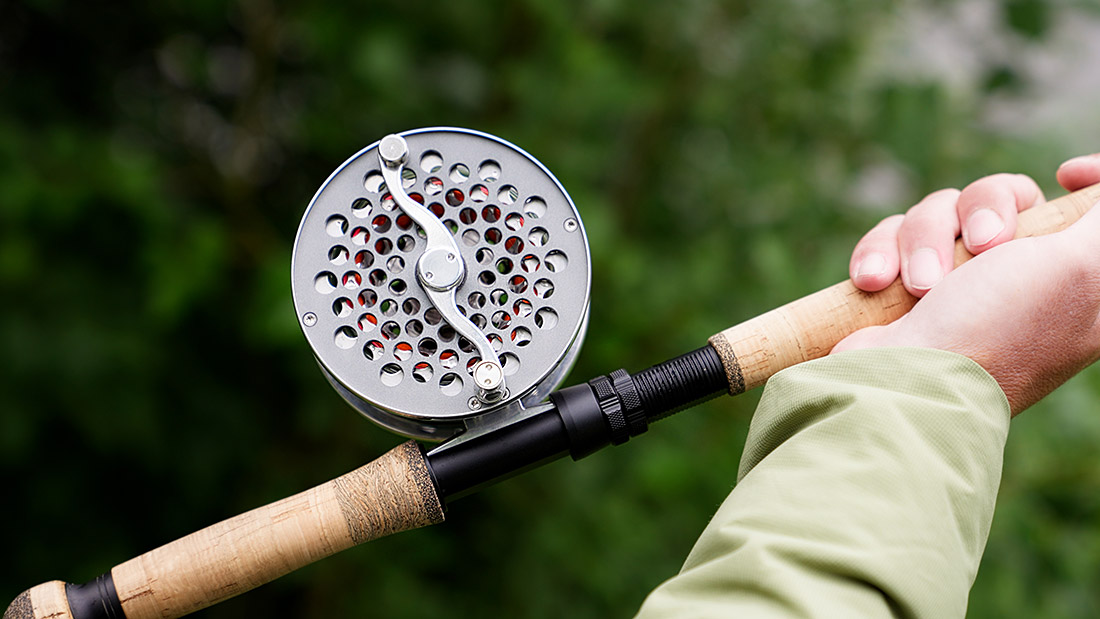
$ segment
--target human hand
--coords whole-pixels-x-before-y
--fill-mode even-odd
[[[851,264],[853,282],[865,291],[884,288],[900,273],[908,291],[923,297],[907,315],[887,326],[860,330],[840,342],[832,352],[882,346],[911,346],[937,348],[966,355],[984,367],[1001,385],[1016,415],[1100,356],[1100,260],[1093,251],[1100,239],[1100,209],[1094,209],[1069,229],[1055,234],[1007,243],[1014,233],[1016,212],[1042,202],[1042,196],[1032,180],[1018,175],[997,175],[976,182],[962,191],[946,190],[931,194],[905,215],[886,219],[865,236],[856,247]],[[1057,180],[1067,189],[1075,190],[1100,181],[1100,154],[1069,160],[1060,167]],[[954,237],[961,231],[968,250],[979,256],[952,271]]]

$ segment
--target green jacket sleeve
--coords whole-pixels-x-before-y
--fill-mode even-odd
[[[735,487],[706,528],[679,573],[652,592],[641,608],[639,617],[964,617],[969,590],[974,580],[992,520],[1010,414],[1007,400],[993,378],[974,362],[962,356],[937,350],[896,348],[853,351],[802,364],[779,373],[768,382],[751,425]]]

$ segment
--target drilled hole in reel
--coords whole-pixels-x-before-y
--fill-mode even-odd
[[[549,240],[549,234],[547,230],[541,227],[537,227],[532,229],[528,236],[528,240],[532,246],[539,247],[545,246]]]
[[[406,361],[412,357],[412,346],[406,342],[398,342],[394,348],[394,357],[400,361]]]
[[[511,334],[510,338],[514,342],[516,346],[523,347],[527,345],[531,342],[532,336],[530,330],[522,326],[514,329]]]
[[[482,210],[482,219],[488,223],[495,223],[500,220],[501,213],[500,209],[493,205],[487,205]]]
[[[519,193],[516,187],[509,185],[505,185],[498,191],[497,198],[498,202],[506,206],[514,204],[519,199]]]
[[[366,174],[364,181],[364,187],[368,192],[375,193],[381,193],[385,187],[384,179],[380,173],[376,171]]]
[[[568,263],[568,259],[565,253],[559,250],[553,250],[546,255],[545,259],[545,263],[549,271],[556,273],[564,271]]]
[[[476,203],[482,203],[488,200],[489,194],[489,190],[483,185],[479,184],[470,188],[469,196],[470,200]]]
[[[527,290],[528,284],[527,279],[520,275],[515,275],[508,280],[508,286],[510,291],[517,294],[521,294]]]
[[[334,315],[339,318],[345,318],[351,315],[351,314],[354,309],[354,305],[351,299],[344,297],[342,297],[333,302],[332,310]]]
[[[349,249],[341,245],[337,245],[330,248],[328,255],[330,263],[336,266],[340,266],[347,262],[350,255]]]
[[[544,278],[535,282],[533,290],[537,298],[548,299],[553,295],[555,288],[553,283],[549,280]]]
[[[395,340],[400,336],[401,332],[400,326],[395,322],[391,321],[384,324],[381,329],[381,334],[384,339],[389,340]]]
[[[381,368],[380,379],[382,384],[388,387],[394,387],[398,385],[402,382],[404,373],[400,365],[393,363],[388,363]]]
[[[368,268],[373,265],[375,258],[373,254],[368,250],[361,250],[355,254],[355,263],[356,267],[362,269]]]
[[[481,180],[489,183],[496,182],[501,177],[501,168],[500,164],[493,160],[485,160],[478,166],[478,175]]]
[[[423,362],[419,362],[414,365],[412,375],[415,381],[421,383],[426,383],[430,381],[434,372],[430,364]]]
[[[357,289],[362,284],[362,275],[355,271],[351,271],[344,274],[341,281],[344,288],[351,290]]]
[[[433,326],[440,324],[442,321],[442,316],[436,308],[430,307],[425,311],[424,318],[426,323]]]
[[[527,199],[524,204],[524,215],[533,219],[538,219],[546,215],[547,209],[547,203],[540,197],[534,196]]]
[[[443,165],[443,158],[436,150],[428,150],[423,153],[420,159],[420,166],[421,170],[427,173],[432,174],[439,171]]]
[[[370,201],[365,198],[358,198],[353,200],[351,208],[352,214],[359,218],[365,218],[369,216],[372,206]]]
[[[354,346],[358,336],[357,332],[353,328],[346,326],[341,326],[334,332],[334,342],[336,346],[344,350],[349,349]]]
[[[551,329],[557,324],[558,316],[554,310],[550,308],[540,308],[535,314],[535,325],[541,329]]]
[[[460,184],[464,183],[469,178],[470,174],[469,168],[465,164],[459,163],[451,167],[449,177],[453,183]]]
[[[438,345],[436,341],[430,337],[420,340],[417,349],[422,356],[429,357],[434,356],[438,349]]]
[[[440,387],[440,391],[445,395],[451,396],[458,395],[463,390],[463,382],[460,376],[454,373],[446,373],[441,377],[439,385]]]
[[[321,272],[315,278],[314,283],[314,287],[316,291],[322,294],[328,294],[334,291],[338,285],[338,281],[335,274],[328,272]]]
[[[384,347],[382,343],[376,340],[370,340],[363,346],[363,356],[369,361],[373,361],[381,358],[384,353]]]
[[[370,237],[370,232],[365,227],[359,226],[352,230],[350,237],[353,244],[360,246],[366,245],[369,241]]]
[[[378,319],[373,314],[365,313],[358,318],[357,323],[359,330],[365,333],[372,332],[377,327]]]
[[[358,301],[360,306],[368,308],[374,306],[378,299],[377,293],[371,289],[367,289],[358,294]]]
[[[327,220],[325,229],[329,235],[335,238],[342,237],[347,231],[349,225],[347,219],[339,215],[334,215]]]

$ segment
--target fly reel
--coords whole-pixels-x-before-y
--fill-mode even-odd
[[[563,187],[543,165],[515,145],[485,133],[455,128],[427,128],[389,136],[353,155],[327,179],[310,202],[299,228],[292,258],[292,290],[299,323],[327,379],[352,406],[376,423],[411,438],[440,441],[469,430],[478,432],[507,424],[543,401],[560,383],[579,353],[589,313],[590,261],[587,240],[577,210]]]

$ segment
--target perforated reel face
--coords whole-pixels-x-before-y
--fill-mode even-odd
[[[332,174],[311,201],[298,231],[292,266],[293,295],[299,321],[318,361],[339,392],[362,413],[394,431],[419,438],[440,439],[455,433],[465,420],[489,413],[490,408],[479,402],[471,371],[480,358],[474,345],[455,330],[429,300],[416,275],[416,264],[426,247],[426,235],[399,206],[384,183],[376,143],[353,156]],[[527,153],[493,136],[461,129],[439,128],[403,132],[410,153],[401,174],[404,191],[442,220],[455,238],[467,272],[454,297],[460,311],[485,334],[502,363],[507,393],[491,410],[543,398],[560,381],[579,348],[588,314],[590,267],[587,240],[574,204],[554,177]]]

